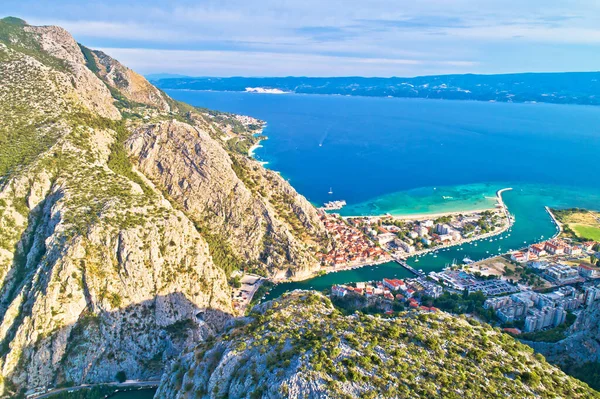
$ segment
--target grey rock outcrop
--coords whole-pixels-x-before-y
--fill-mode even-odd
[[[304,277],[320,266],[313,255],[315,247],[327,236],[314,207],[277,174],[266,170],[255,161],[229,153],[201,127],[173,120],[142,126],[127,140],[126,147],[135,160],[137,167],[160,187],[193,218],[211,227],[210,231],[227,240],[234,252],[247,262],[256,262],[265,265],[273,277]]]

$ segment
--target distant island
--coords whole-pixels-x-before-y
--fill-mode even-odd
[[[477,75],[473,74],[455,75],[426,76],[410,78],[393,77],[388,78],[342,77],[247,77],[216,78],[212,77],[187,77],[151,79],[154,84],[163,89],[211,90],[248,92],[247,88],[253,88],[255,92],[289,92],[294,93],[384,97],[420,98],[509,102],[534,102],[564,104],[600,105],[600,72],[573,72],[571,73],[526,73],[495,75]]]

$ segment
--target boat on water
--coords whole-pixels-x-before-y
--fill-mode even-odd
[[[465,264],[471,264],[475,262],[471,259],[467,257],[466,257],[464,258],[463,258],[462,262]]]
[[[328,193],[328,194],[332,195],[330,194],[333,194],[332,188],[330,186],[330,189]]]

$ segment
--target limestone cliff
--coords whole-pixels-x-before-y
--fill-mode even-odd
[[[558,398],[587,398],[600,397],[598,393],[545,362],[543,358],[509,336],[477,322],[440,313],[407,312],[391,319],[357,314],[345,317],[322,295],[309,292],[296,292],[256,307],[249,317],[230,324],[220,337],[199,345],[176,362],[162,379],[157,398],[375,398]]]
[[[527,342],[536,350],[543,354],[547,359],[553,363],[565,366],[590,362],[600,362],[600,303],[594,303],[589,307],[580,312],[575,322],[569,329],[566,334],[567,338],[555,343],[533,342]]]
[[[120,63],[101,51],[94,50],[86,53],[90,58],[87,65],[94,65],[99,76],[112,87],[118,90],[131,100],[143,104],[155,107],[162,111],[170,111],[171,109],[167,96],[151,84],[143,77]]]
[[[210,226],[210,232],[226,239],[235,255],[246,262],[252,262],[260,269],[266,266],[271,275],[283,277],[298,277],[307,274],[318,265],[312,255],[325,237],[325,233],[314,208],[277,174],[264,169],[257,162],[235,154],[230,154],[202,127],[175,121],[165,121],[158,123],[145,125],[138,128],[125,144],[127,148],[136,161],[136,166],[159,186],[190,215],[192,219],[205,226]]]
[[[319,245],[327,245],[326,235],[314,208],[278,176],[239,151],[253,142],[259,121],[195,108],[176,102],[111,57],[78,44],[63,28],[35,27],[15,18],[0,19],[0,245],[0,393],[10,396],[22,390],[51,386],[112,381],[117,371],[124,370],[128,378],[158,378],[166,364],[192,343],[197,343],[218,332],[233,314],[227,276],[230,267],[251,270],[267,275],[300,277],[318,266],[312,254]]]

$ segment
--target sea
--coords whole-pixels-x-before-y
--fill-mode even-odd
[[[513,187],[502,195],[515,221],[513,227],[502,235],[407,260],[410,265],[426,272],[439,270],[466,257],[479,260],[549,238],[557,232],[545,206],[561,208],[578,207],[600,210],[600,107],[530,103],[507,103],[322,95],[166,90],[174,98],[197,106],[256,117],[267,123],[264,133],[268,137],[253,154],[269,168],[280,173],[301,194],[316,205],[332,200],[345,200],[348,205],[339,212],[346,216],[371,215],[405,215],[474,210],[493,207],[497,189]],[[333,273],[300,282],[278,284],[265,299],[270,299],[297,288],[322,290],[337,284],[393,277],[410,277],[409,273],[399,265],[392,263]]]

